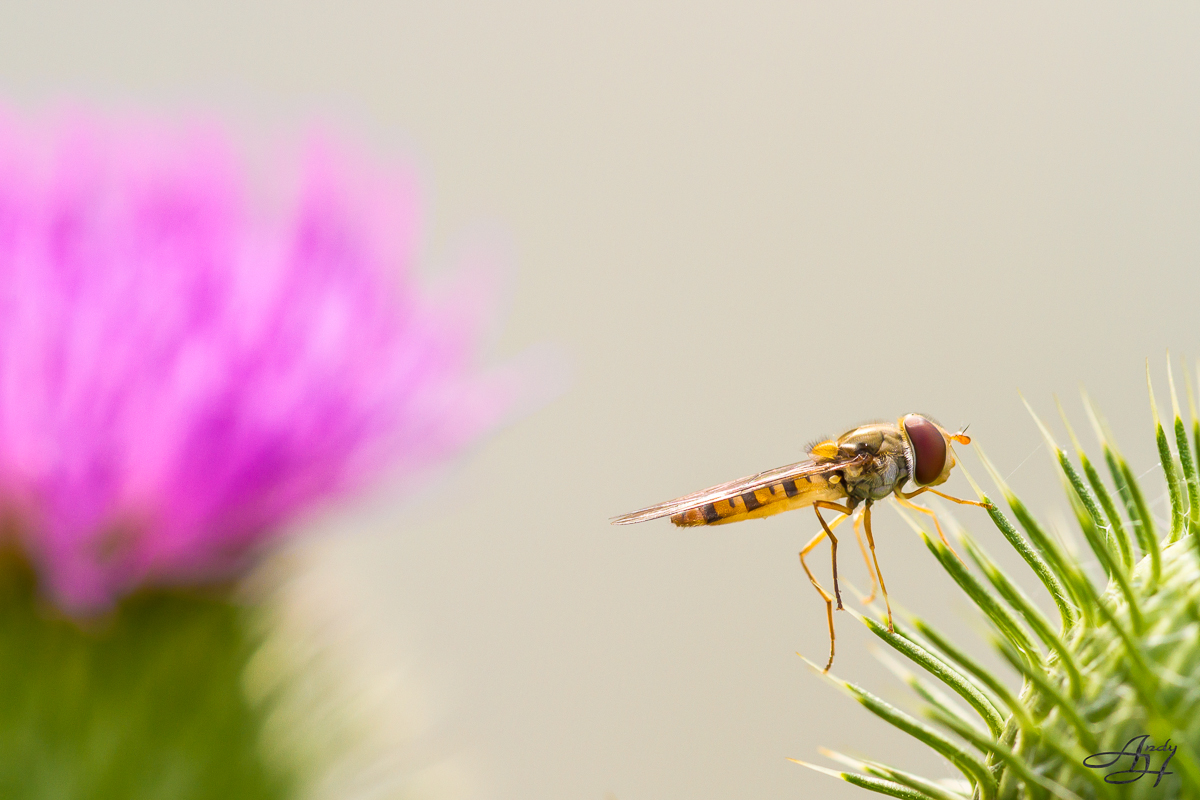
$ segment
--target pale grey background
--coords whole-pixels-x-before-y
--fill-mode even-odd
[[[389,501],[341,521],[347,531],[320,562],[349,576],[381,641],[394,641],[432,711],[414,760],[454,757],[469,795],[484,798],[862,797],[862,793],[785,761],[786,756],[815,760],[822,744],[936,772],[947,769],[811,674],[793,652],[824,658],[824,614],[794,555],[814,526],[802,513],[696,533],[658,524],[616,530],[608,516],[798,458],[805,442],[867,420],[921,409],[951,426],[965,424],[1039,510],[1060,521],[1069,515],[1043,453],[1016,389],[1049,417],[1060,393],[1090,444],[1076,389],[1083,382],[1106,411],[1138,471],[1154,465],[1143,370],[1148,355],[1164,390],[1163,351],[1199,354],[1200,9],[1193,4],[1075,4],[693,3],[125,3],[7,3],[0,7],[0,89],[29,109],[64,96],[123,107],[209,108],[259,125],[333,118],[386,152],[418,152],[429,180],[432,257],[481,220],[508,230],[517,270],[499,356],[545,341],[562,344],[575,364],[574,384],[557,402],[507,428],[463,461],[445,486],[403,507]],[[964,603],[898,516],[879,514],[880,559],[894,598],[971,637]],[[900,702],[905,694],[867,651],[868,635],[843,613],[837,672]],[[977,511],[958,513],[998,552],[1003,547]],[[843,569],[861,585],[863,568],[852,548]]]

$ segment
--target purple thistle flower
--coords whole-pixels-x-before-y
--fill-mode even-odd
[[[474,359],[487,293],[468,281],[439,303],[415,284],[412,269],[418,224],[418,202],[411,180],[319,145],[306,149],[299,168],[274,177],[269,186],[292,185],[293,196],[272,206],[252,198],[244,168],[218,127],[179,129],[147,122],[114,122],[76,114],[30,126],[0,111],[0,504],[20,547],[38,568],[51,595],[69,610],[96,609],[140,585],[204,581],[228,576],[290,519],[320,501],[363,485],[386,470],[404,472],[436,462],[495,423],[511,399],[511,381],[479,375]]]

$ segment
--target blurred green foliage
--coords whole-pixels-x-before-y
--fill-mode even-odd
[[[130,597],[104,617],[83,622],[66,618],[38,598],[32,573],[10,557],[0,565],[0,798],[7,800],[80,800],[84,798],[120,798],[124,800],[268,799],[292,796],[293,780],[265,763],[259,743],[265,709],[251,706],[242,689],[243,671],[257,644],[244,609],[219,594],[147,591]]]

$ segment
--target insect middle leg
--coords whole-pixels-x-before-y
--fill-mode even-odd
[[[812,538],[799,553],[799,560],[810,581],[822,597],[826,604],[831,648],[830,656],[824,671],[828,671],[833,663],[835,644],[834,646],[835,635],[832,611],[834,598],[818,582],[805,561],[805,555],[810,552],[826,537],[830,539],[833,571],[834,588],[839,610],[843,608],[837,579],[836,558],[836,548],[837,540],[832,530],[851,515],[852,511],[849,507],[826,501],[816,501],[813,505],[815,513],[822,527],[822,531]],[[835,519],[832,525],[827,524],[820,513],[821,507],[840,512],[843,516]]]
[[[864,604],[871,604],[875,598],[877,587],[876,571],[873,566],[861,533],[861,528],[868,507],[865,507],[855,515],[853,523],[854,533],[868,573],[871,587],[868,595],[860,600]]]
[[[864,509],[863,514],[863,519],[866,536],[870,547],[872,557],[887,611],[888,617],[887,627],[889,632],[894,632],[893,619],[885,583],[881,572],[879,569],[873,536],[871,526],[870,504],[868,503]]]

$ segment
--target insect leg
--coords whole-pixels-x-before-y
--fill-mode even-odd
[[[992,508],[991,504],[954,497],[939,491],[930,487],[923,487],[910,493],[904,493],[899,491],[895,492],[904,498],[909,499],[927,491],[945,499],[958,504],[969,505],[984,508]]]
[[[832,536],[832,528],[836,528],[846,517],[844,516],[834,520],[832,526],[826,524],[822,518],[822,531],[817,534],[799,551],[799,558],[801,565],[812,584],[817,590],[826,604],[831,648],[830,656],[824,671],[827,672],[833,663],[834,653],[834,642],[835,638],[833,618],[833,598],[819,583],[807,565],[804,557],[811,551],[828,535]]]
[[[936,529],[941,540],[959,560],[966,567],[966,563],[954,549],[943,532],[938,519],[934,511],[928,508],[912,503],[905,495],[897,495],[897,501],[903,506],[927,515],[932,518]]]
[[[863,521],[866,508],[855,515],[853,525],[854,532],[862,555],[867,568],[871,586],[870,592],[862,601],[864,605],[869,604],[875,599],[877,587],[877,580],[873,566],[861,533],[861,528]]]
[[[836,558],[837,542],[836,538],[820,513],[821,508],[837,511],[845,516],[837,518],[839,522],[853,512],[849,507],[826,501],[817,500],[813,504],[815,513],[831,543],[831,556],[834,593],[837,603],[837,609],[841,610],[844,608],[840,593],[840,589],[837,574],[837,563]]]
[[[879,569],[871,525],[871,520],[870,503],[865,508],[863,514],[863,519],[867,540],[869,544],[872,557],[887,611],[888,617],[888,632],[894,632],[894,628],[890,603],[882,574]]]

